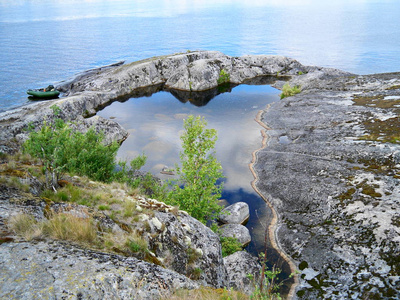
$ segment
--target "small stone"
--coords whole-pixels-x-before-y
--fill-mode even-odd
[[[191,241],[190,237],[186,236],[184,238],[184,242],[187,246],[191,246]]]
[[[162,228],[162,224],[163,225],[159,220],[159,219],[155,217],[151,219],[151,221],[155,227],[159,230],[163,229]]]
[[[149,220],[149,216],[145,214],[141,214],[137,217],[139,217],[139,221],[141,222],[145,222],[145,221]]]

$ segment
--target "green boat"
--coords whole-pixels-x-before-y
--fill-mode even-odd
[[[29,89],[27,92],[27,94],[33,96],[29,98],[33,99],[32,100],[51,99],[57,98],[59,96],[60,92],[53,87],[55,86],[50,85],[46,88],[40,89]]]

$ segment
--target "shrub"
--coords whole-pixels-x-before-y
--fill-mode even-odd
[[[187,211],[190,215],[204,223],[211,219],[223,209],[218,204],[218,200],[221,196],[222,184],[218,184],[218,180],[223,177],[221,165],[215,157],[214,149],[217,138],[217,134],[215,129],[206,129],[207,122],[203,118],[191,116],[184,122],[185,133],[181,136],[183,152],[180,153],[181,167],[176,166],[176,170],[179,177],[179,181],[173,185],[172,191],[168,192],[166,202],[173,205],[177,205],[182,209]]]
[[[105,182],[110,181],[115,164],[115,157],[119,146],[116,142],[107,146],[103,144],[104,135],[101,133],[97,133],[91,128],[84,134],[78,131],[72,130],[69,125],[60,119],[57,119],[54,123],[50,124],[44,122],[42,127],[39,131],[30,133],[29,138],[23,145],[24,152],[40,159],[44,165],[46,176],[46,182],[49,187],[56,188],[58,179],[63,172],[69,172],[87,176],[94,180],[104,181]]]
[[[293,96],[301,92],[301,87],[297,85],[296,85],[293,87],[292,87],[287,83],[285,83],[282,89],[282,94],[281,92],[280,98],[282,99],[286,97]]]
[[[131,161],[130,164],[132,170],[134,171],[138,170],[144,166],[147,160],[147,156],[143,153],[143,154],[138,156]]]
[[[219,76],[219,78],[217,80],[218,85],[225,84],[225,83],[229,83],[230,79],[230,74],[228,72],[223,69],[221,69]]]
[[[225,257],[230,255],[238,251],[241,251],[242,249],[242,244],[234,237],[222,237],[220,238],[222,250],[222,256]]]

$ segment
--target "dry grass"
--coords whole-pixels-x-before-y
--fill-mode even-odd
[[[8,221],[8,225],[10,229],[11,229],[26,240],[29,241],[36,238],[40,237],[42,234],[42,223],[35,220],[36,219],[32,216],[27,214],[19,214],[11,217]]]
[[[80,218],[70,214],[62,213],[53,215],[48,221],[43,223],[43,233],[48,236],[54,239],[67,240],[73,241],[82,244],[87,244],[92,245],[98,243],[97,231],[92,219],[90,218]]]
[[[127,200],[123,202],[124,212],[124,217],[131,217],[137,214],[138,212],[136,208],[137,204],[137,202],[135,201],[131,201]]]
[[[80,218],[70,214],[62,213],[51,215],[48,220],[38,221],[32,216],[27,214],[19,214],[10,218],[8,224],[11,229],[28,241],[40,237],[49,237],[54,239],[67,240],[76,242],[82,245],[98,245],[99,241],[98,240],[97,231],[92,219],[90,218]]]
[[[169,295],[169,296],[161,299],[165,300],[169,299],[172,300],[246,300],[250,299],[250,297],[240,292],[223,289],[215,289],[208,287],[202,287],[195,290],[180,290],[176,291],[173,295]]]
[[[4,184],[8,186],[16,188],[25,192],[29,192],[30,188],[31,187],[27,184],[23,183],[20,177],[14,176],[1,176],[0,174],[0,183]]]

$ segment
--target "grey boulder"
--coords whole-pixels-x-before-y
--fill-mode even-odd
[[[221,231],[221,237],[232,237],[237,238],[238,241],[244,246],[250,243],[251,242],[251,238],[249,230],[244,226],[239,224],[227,224],[220,227]]]
[[[231,224],[242,224],[246,222],[249,218],[250,214],[249,213],[249,207],[247,203],[243,202],[237,202],[223,209],[219,217],[219,219],[222,223]]]

